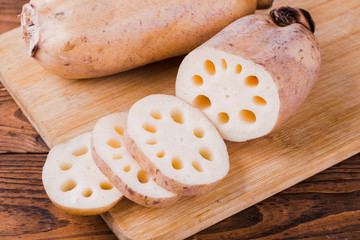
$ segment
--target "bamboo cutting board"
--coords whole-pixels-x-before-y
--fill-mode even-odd
[[[125,199],[108,212],[102,215],[109,226],[119,238],[130,239],[178,239],[187,237],[301,181],[359,152],[360,144],[360,2],[356,0],[308,1],[276,1],[275,6],[286,5],[302,7],[310,11],[316,23],[316,33],[322,49],[322,66],[319,78],[308,98],[293,117],[278,131],[262,138],[242,143],[227,143],[230,159],[231,170],[225,179],[216,190],[204,196],[192,197],[185,197],[173,206],[163,209],[150,209],[132,203]],[[91,129],[98,119],[107,114],[118,111],[127,111],[134,102],[147,95],[155,93],[174,94],[175,75],[182,58],[175,58],[146,66],[117,75],[92,80],[71,80],[63,79],[46,72],[32,59],[27,56],[19,28],[0,36],[0,79],[36,129],[50,147]]]

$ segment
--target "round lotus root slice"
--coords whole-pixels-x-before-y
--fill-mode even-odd
[[[306,10],[283,7],[272,11],[271,16],[258,14],[251,15],[240,19],[231,24],[205,43],[187,55],[180,66],[176,81],[176,95],[198,108],[210,119],[217,128],[224,139],[239,142],[263,136],[278,128],[287,119],[294,113],[307,96],[316,80],[320,69],[320,52],[318,43],[312,32],[315,26]]]
[[[64,143],[56,145],[50,150],[43,168],[42,175],[42,179],[45,190],[51,201],[58,207],[69,213],[79,215],[90,215],[99,214],[108,210],[116,204],[123,196],[117,188],[115,188],[96,166],[92,158],[90,148],[91,132],[87,132],[76,137]]]
[[[225,143],[216,129],[208,119],[197,109],[177,97],[168,95],[157,94],[145,97],[134,104],[129,111],[127,122],[127,127],[125,133],[125,143],[128,150],[134,157],[140,165],[159,185],[172,192],[182,195],[197,195],[204,194],[214,188],[217,183],[227,175],[229,168],[229,162],[228,155]]]
[[[147,207],[164,207],[172,204],[179,199],[180,196],[168,191],[156,184],[138,164],[124,146],[123,133],[127,119],[127,113],[124,112],[120,113],[114,113],[101,118],[97,123],[94,128],[92,136],[92,153],[95,162],[104,175],[108,177],[111,182],[115,186],[129,199],[137,203]]]

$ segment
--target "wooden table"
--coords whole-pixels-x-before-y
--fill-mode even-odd
[[[189,238],[191,239],[302,239],[306,238],[315,239],[360,239],[360,153],[288,189],[249,208]],[[4,87],[0,83],[0,211],[0,239],[116,239],[100,216],[81,217],[68,215],[54,207],[45,194],[41,180],[41,171],[48,149],[41,138],[27,120]],[[27,0],[0,0],[0,34],[19,26],[19,20],[15,16],[20,13],[22,4]]]

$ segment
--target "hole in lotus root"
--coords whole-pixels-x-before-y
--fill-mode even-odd
[[[149,180],[149,178],[147,174],[144,170],[139,170],[137,174],[137,177],[140,183],[147,183]]]
[[[181,159],[177,157],[174,157],[172,160],[172,167],[177,170],[179,170],[183,168],[183,165]]]
[[[123,136],[123,128],[120,126],[115,126],[114,129],[119,135]]]
[[[158,143],[157,142],[155,139],[150,139],[146,141],[146,144],[150,145],[154,145]]]
[[[121,146],[121,145],[120,141],[119,141],[115,139],[111,139],[107,141],[107,143],[110,147],[115,148],[120,148]]]
[[[60,164],[60,169],[64,171],[68,170],[73,166],[71,165],[73,164],[64,162]]]
[[[153,125],[149,123],[144,123],[143,125],[143,129],[151,133],[156,133],[157,131],[156,127]]]
[[[206,71],[209,75],[215,75],[216,71],[215,66],[213,62],[209,60],[206,60],[204,64],[204,67]]]
[[[82,147],[77,149],[72,152],[73,155],[76,156],[81,156],[87,153],[88,151],[88,147],[84,146]]]
[[[258,78],[255,76],[249,76],[245,78],[245,85],[249,87],[256,87],[259,83]]]
[[[202,95],[198,95],[192,102],[192,105],[197,108],[201,110],[203,110],[207,108],[211,107],[211,103],[210,99],[206,96]]]
[[[63,192],[67,192],[72,190],[73,189],[77,186],[77,184],[74,180],[70,179],[71,180],[68,180],[61,185],[60,187]]]
[[[92,189],[87,189],[83,191],[82,194],[84,197],[90,197],[93,193]]]
[[[193,168],[199,172],[203,172],[203,170],[199,162],[197,161],[193,161],[192,164]]]
[[[104,181],[106,182],[101,182],[99,185],[101,189],[106,190],[110,190],[114,187],[113,186],[111,183]]]
[[[111,158],[114,160],[119,160],[123,158],[122,155],[115,155]]]
[[[129,172],[131,170],[131,166],[130,165],[126,165],[123,169],[124,172]]]
[[[174,121],[180,124],[183,124],[184,122],[184,120],[182,112],[178,109],[174,109],[172,110],[171,110],[170,114],[173,120]]]
[[[165,151],[161,151],[157,153],[157,157],[159,158],[163,158],[165,155]]]
[[[221,112],[217,115],[218,121],[222,124],[226,124],[229,120],[229,115],[225,112]]]
[[[199,138],[203,138],[204,136],[204,132],[201,128],[197,127],[195,128],[194,128],[193,132],[196,137]]]
[[[211,153],[209,149],[205,147],[201,147],[199,150],[200,155],[205,159],[211,161],[212,161],[212,157]]]
[[[242,70],[242,65],[241,64],[237,64],[235,68],[235,72],[236,74],[240,74]]]
[[[259,96],[254,96],[253,98],[253,102],[257,105],[265,105],[267,104],[266,100]]]
[[[150,113],[150,114],[153,118],[157,120],[161,120],[162,119],[162,115],[160,111],[156,110],[152,110]]]
[[[203,79],[202,77],[198,75],[194,75],[192,78],[192,83],[193,81],[194,85],[199,86],[203,85]]]
[[[226,59],[221,59],[221,65],[223,70],[226,70],[227,68],[227,64],[225,60]]]
[[[247,123],[255,123],[256,121],[256,116],[253,112],[249,110],[244,109],[240,111],[239,116],[240,114],[240,119]]]

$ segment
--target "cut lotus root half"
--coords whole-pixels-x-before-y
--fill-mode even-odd
[[[212,38],[186,56],[180,66],[176,81],[176,95],[201,110],[215,125],[224,139],[232,141],[243,141],[263,136],[278,128],[282,124],[294,113],[309,93],[318,76],[320,65],[320,54],[319,45],[313,34],[314,24],[309,13],[302,9],[296,9],[289,7],[282,7],[272,11],[271,16],[263,14],[255,14],[239,19],[228,26]]]
[[[176,85],[176,92],[177,96],[185,100],[201,110],[216,126],[224,139],[235,141],[243,141],[265,135],[272,129],[275,124],[279,110],[279,98],[276,86],[270,75],[261,67],[241,57],[237,56],[212,48],[204,47],[192,52],[186,57],[182,63],[178,73]]]
[[[217,183],[225,177],[229,170],[229,161],[226,146],[223,140],[216,129],[208,119],[197,109],[180,99],[174,96],[157,94],[148,96],[135,103],[131,108],[128,115],[127,125],[127,129],[125,133],[125,143],[128,149],[139,163],[142,168],[160,185],[164,188],[180,195],[198,195],[207,193],[214,188]]]
[[[98,167],[121,192],[129,199],[137,203],[147,207],[164,207],[172,204],[179,199],[180,196],[166,190],[155,183],[133,158],[124,145],[123,133],[125,128],[128,113],[122,112],[108,115],[100,119],[95,126],[92,135],[92,152],[94,160]],[[154,140],[150,141],[147,141],[147,144],[157,144]]]
[[[43,168],[42,179],[45,190],[51,201],[58,207],[72,214],[81,215],[90,215],[99,214],[108,210],[118,202],[123,196],[117,188],[115,188],[96,166],[92,158],[90,148],[91,132],[87,132],[76,137],[64,143],[54,146],[49,153]]]

